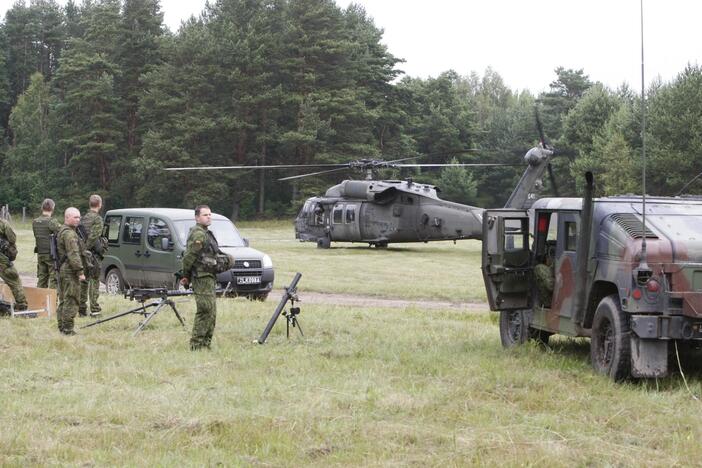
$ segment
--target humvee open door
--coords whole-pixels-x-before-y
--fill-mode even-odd
[[[488,298],[491,310],[496,311],[526,309],[530,307],[531,297],[531,276],[529,238],[529,218],[526,210],[497,209],[485,211],[483,218],[483,237],[482,270]]]

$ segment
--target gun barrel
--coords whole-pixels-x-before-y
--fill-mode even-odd
[[[286,289],[280,301],[267,325],[259,339],[257,340],[258,344],[263,344],[266,340],[288,300],[291,298],[291,293],[294,293],[297,287],[297,285],[302,275],[298,271],[290,284]]]
[[[133,288],[126,291],[124,295],[131,300],[137,300],[142,302],[151,299],[160,297],[161,298],[190,295],[194,294],[192,290],[169,290],[165,288]]]

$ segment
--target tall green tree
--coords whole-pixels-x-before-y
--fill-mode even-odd
[[[688,65],[671,83],[649,92],[650,100],[648,117],[649,177],[649,187],[656,187],[661,195],[675,194],[695,175],[702,172],[702,163],[700,159],[702,152],[702,68],[698,65]],[[691,185],[688,193],[702,193],[702,184]]]
[[[106,193],[111,189],[114,175],[112,166],[123,150],[121,144],[124,140],[124,126],[115,81],[120,72],[117,63],[120,4],[118,0],[102,0],[84,7],[81,16],[81,24],[85,32],[83,38],[71,39],[67,44],[54,81],[60,99],[57,105],[57,113],[59,120],[59,146],[64,164],[70,173],[72,183],[65,188],[69,197],[82,198],[87,190],[99,190]]]
[[[30,77],[34,72],[41,72],[49,81],[57,69],[65,37],[62,12],[55,0],[33,0],[28,7],[21,3],[17,2],[6,12],[4,28],[7,39],[7,64],[13,105],[17,98],[29,85]]]
[[[20,97],[10,116],[9,123],[12,131],[13,139],[3,164],[4,182],[2,188],[2,200],[8,202],[16,208],[23,206],[38,206],[44,197],[56,194],[59,177],[57,163],[55,157],[56,153],[51,132],[54,127],[52,111],[54,100],[50,93],[50,88],[41,73],[35,73],[31,78],[29,87]]]

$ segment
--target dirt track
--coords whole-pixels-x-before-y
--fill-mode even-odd
[[[308,292],[301,290],[299,295],[302,303],[317,304],[330,304],[346,306],[388,308],[397,308],[416,307],[422,309],[450,309],[461,310],[472,312],[487,311],[488,307],[486,303],[478,302],[455,302],[447,301],[415,300],[382,298],[371,296],[363,296],[347,294]],[[267,302],[277,303],[282,296],[283,289],[274,289],[270,294]],[[36,277],[31,275],[20,275],[24,286],[36,286]]]

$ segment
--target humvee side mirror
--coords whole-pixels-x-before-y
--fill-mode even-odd
[[[249,242],[248,238],[243,238],[243,242],[245,247],[249,247]]]

